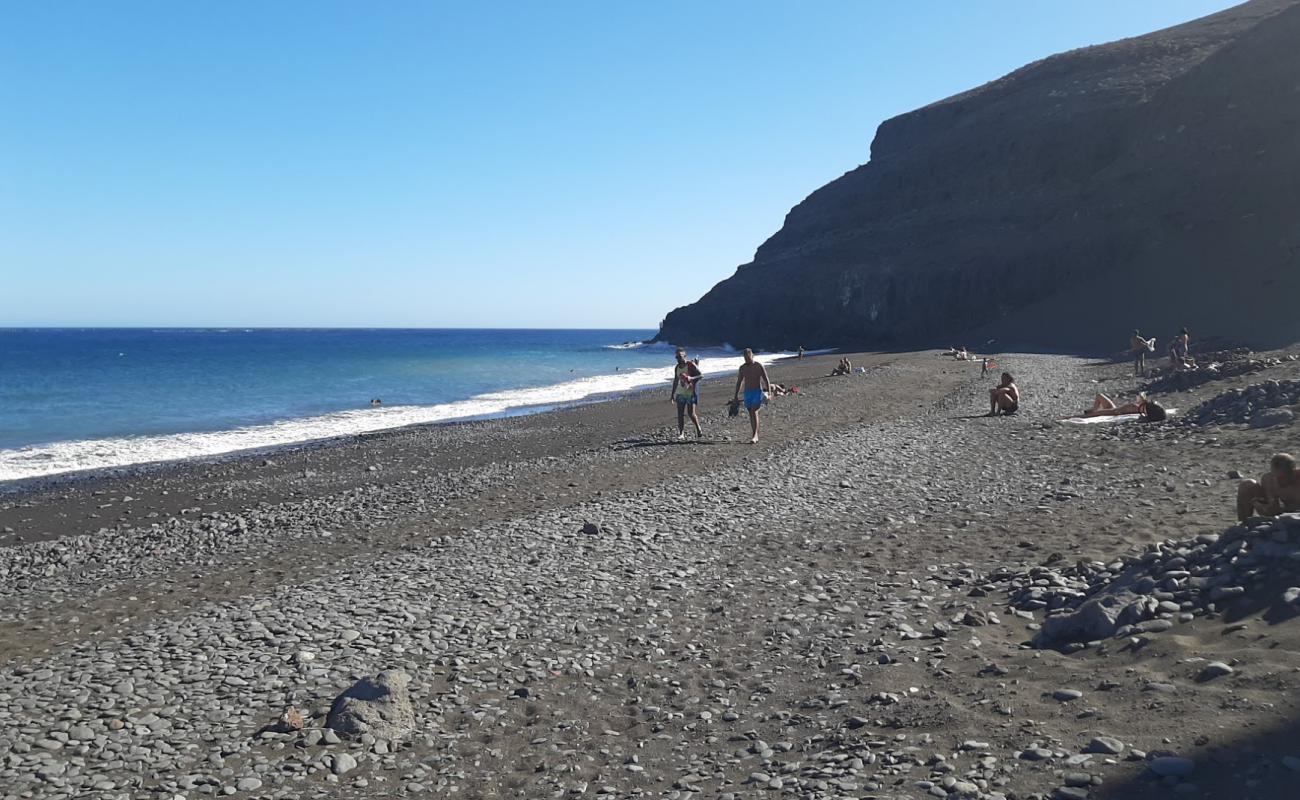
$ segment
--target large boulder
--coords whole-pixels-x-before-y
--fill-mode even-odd
[[[1052,646],[1078,642],[1088,642],[1111,638],[1120,626],[1120,617],[1129,604],[1114,596],[1107,596],[1087,601],[1071,613],[1047,617],[1043,623],[1038,642],[1039,646]]]
[[[360,680],[335,699],[327,718],[326,726],[342,735],[356,737],[369,733],[378,739],[398,741],[415,730],[415,716],[408,689],[410,678],[403,670],[388,669],[374,677]]]

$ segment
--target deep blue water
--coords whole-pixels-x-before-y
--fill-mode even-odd
[[[506,413],[520,408],[576,401],[597,394],[658,383],[670,374],[671,349],[659,346],[618,349],[617,345],[649,338],[649,330],[137,329],[0,329],[0,480],[91,467],[206,454],[419,422]],[[252,428],[258,433],[239,440],[197,436]],[[382,398],[383,409],[371,409],[371,398]],[[717,359],[716,367],[730,366],[729,359]]]

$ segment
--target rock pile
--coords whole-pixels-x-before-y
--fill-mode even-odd
[[[1197,406],[1182,421],[1183,425],[1236,424],[1249,424],[1253,427],[1268,427],[1291,422],[1294,418],[1294,412],[1283,407],[1300,404],[1300,380],[1269,380],[1241,389],[1229,390]]]
[[[1202,534],[1192,539],[1164,541],[1150,545],[1143,554],[1110,562],[1084,562],[1062,569],[1041,566],[1016,574],[991,576],[1009,583],[1010,604],[1018,611],[1047,611],[1035,645],[1073,651],[1107,638],[1166,631],[1197,616],[1221,612],[1237,602],[1249,602],[1264,607],[1277,603],[1295,604],[1300,598],[1300,592],[1289,591],[1300,575],[1300,513],[1273,518],[1253,518],[1220,534]],[[1280,585],[1277,596],[1264,596]]]
[[[1179,370],[1155,369],[1151,371],[1152,379],[1144,386],[1144,391],[1153,394],[1185,391],[1215,380],[1257,373],[1281,363],[1281,359],[1269,357],[1253,357],[1250,350],[1241,349],[1195,355],[1199,366]]]

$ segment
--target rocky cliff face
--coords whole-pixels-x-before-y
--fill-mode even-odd
[[[1271,347],[1300,340],[1300,0],[1256,0],[1215,15],[1149,35],[1051,56],[985,85],[882,123],[872,145],[870,161],[818,190],[790,211],[782,228],[758,249],[754,259],[695,303],[668,313],[657,338],[675,342],[759,347],[965,345],[996,350],[1016,347],[1121,350],[1134,326],[1165,341],[1183,324],[1199,335]]]

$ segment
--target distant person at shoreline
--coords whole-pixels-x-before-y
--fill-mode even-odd
[[[798,347],[798,360],[802,360],[804,357],[805,351],[802,345]]]
[[[377,407],[382,405],[382,399],[376,398],[370,400],[370,405],[373,407]]]
[[[759,424],[758,413],[764,401],[765,391],[770,389],[771,383],[768,375],[763,365],[755,361],[752,349],[746,348],[743,353],[744,363],[739,369],[733,402],[739,401],[742,385],[744,389],[744,404],[749,415],[752,433],[751,444],[757,443],[759,434]]]
[[[1300,474],[1295,457],[1286,453],[1278,453],[1271,458],[1269,471],[1256,480],[1245,479],[1238,485],[1237,506],[1238,520],[1243,521],[1252,516],[1276,516],[1280,514],[1300,511]]]
[[[990,398],[991,408],[988,416],[996,416],[1000,413],[1006,415],[1014,414],[1019,410],[1020,392],[1012,375],[1007,372],[1002,372],[1000,378],[999,386],[990,390]]]
[[[1148,340],[1142,337],[1139,329],[1134,329],[1130,343],[1130,351],[1134,358],[1134,367],[1136,376],[1141,376],[1145,374],[1146,370],[1146,355],[1154,349],[1155,339]]]
[[[1196,366],[1189,354],[1190,338],[1188,328],[1183,327],[1171,344],[1169,351],[1170,359],[1170,367],[1175,370],[1188,367]]]
[[[987,376],[989,369],[989,365],[990,363],[988,357],[982,357],[981,360],[981,379]]]
[[[699,399],[698,386],[702,373],[697,362],[688,360],[684,349],[678,348],[676,352],[676,362],[671,396],[677,407],[678,439],[685,439],[685,419],[688,413],[694,425],[698,438],[703,437],[698,415],[698,405]]]

